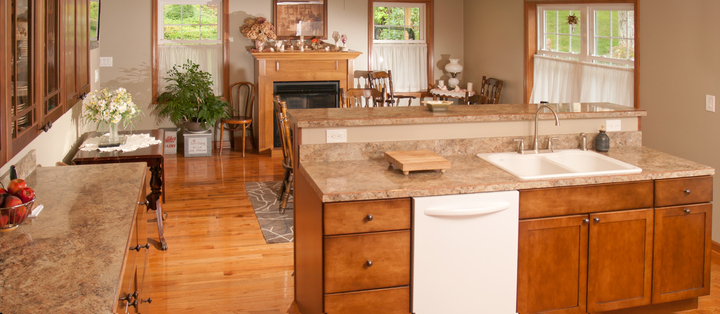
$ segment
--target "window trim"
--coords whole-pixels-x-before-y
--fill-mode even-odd
[[[538,6],[546,4],[602,4],[607,3],[611,4],[624,3],[633,3],[635,13],[635,40],[634,91],[634,105],[636,109],[640,107],[639,91],[640,51],[640,45],[641,41],[638,37],[638,33],[640,17],[639,13],[639,5],[637,0],[582,0],[525,0],[524,7],[524,21],[525,25],[524,38],[524,73],[523,80],[524,84],[523,97],[524,103],[528,103],[533,89],[534,56],[537,52],[537,46],[538,36],[537,27],[538,23],[537,18]]]
[[[224,1],[220,0],[158,0],[157,14],[157,24],[155,24],[157,28],[158,44],[162,45],[169,44],[223,44],[223,30],[226,23],[225,19],[226,11],[223,6]],[[164,20],[163,16],[164,11],[162,7],[166,4],[195,5],[201,5],[214,4],[224,12],[219,12],[217,17],[218,21],[217,25],[219,38],[213,40],[207,39],[209,40],[169,40],[163,39],[164,33]],[[195,25],[193,24],[180,24],[183,25]],[[211,24],[198,24],[201,25],[213,25]]]
[[[427,79],[428,87],[431,86],[434,81],[434,0],[394,0],[390,2],[401,3],[421,3],[425,4],[426,11],[425,9],[426,32],[425,41],[427,45]],[[372,58],[374,38],[374,3],[388,3],[388,0],[369,0],[368,3],[368,60],[368,71],[373,71],[373,63]],[[397,93],[401,95],[406,93]],[[409,93],[412,94],[420,94],[418,93]]]
[[[374,43],[381,44],[394,44],[407,43],[411,44],[426,43],[427,32],[428,28],[426,24],[426,4],[421,2],[405,2],[401,3],[397,2],[374,2],[373,7],[371,13],[373,17],[371,20],[373,25],[372,39]],[[420,27],[422,30],[420,33],[420,39],[416,40],[375,40],[374,37],[375,27],[383,25],[375,25],[374,22],[374,11],[375,7],[385,7],[404,8],[408,8],[419,7],[420,11],[419,21]],[[402,26],[407,28],[407,24]]]

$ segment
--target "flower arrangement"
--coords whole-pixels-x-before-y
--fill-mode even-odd
[[[268,22],[266,18],[260,17],[254,19],[248,19],[242,27],[241,25],[241,31],[242,35],[251,40],[256,40],[264,42],[270,39],[277,39],[272,23]]]
[[[102,123],[111,124],[115,124],[122,121],[124,126],[131,122],[131,119],[139,115],[141,112],[133,102],[130,94],[125,88],[119,88],[113,91],[109,91],[106,89],[89,93],[83,101],[83,117],[86,122],[96,122],[98,126]]]
[[[324,43],[321,38],[317,37],[313,37],[311,40],[312,43],[311,44],[312,48],[316,50],[320,49],[323,47]]]
[[[574,32],[575,28],[575,25],[579,23],[579,19],[573,14],[567,17],[568,20],[567,23],[571,28],[571,32]]]

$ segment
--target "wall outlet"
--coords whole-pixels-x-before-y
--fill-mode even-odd
[[[113,65],[113,57],[100,57],[100,67],[112,67]]]
[[[326,143],[342,143],[347,142],[347,130],[345,129],[332,129],[330,130],[326,130]]]
[[[706,102],[705,107],[706,111],[713,112],[715,112],[715,96],[713,95],[706,95]]]
[[[94,71],[95,75],[95,83],[99,82],[100,78],[100,76],[99,69],[97,69]]]
[[[621,120],[606,120],[606,131],[611,132],[617,132],[621,131]]]

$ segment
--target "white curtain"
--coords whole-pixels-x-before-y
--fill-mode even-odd
[[[373,68],[377,71],[392,71],[393,86],[395,92],[409,92],[426,91],[428,86],[427,77],[427,44],[373,44]]]
[[[552,103],[595,102],[608,102],[630,107],[634,107],[634,73],[633,68],[626,68],[614,66],[596,64],[578,61],[561,59],[535,55],[534,60],[534,74],[533,89],[530,102],[535,104],[545,100]]]
[[[168,85],[164,79],[167,75],[167,71],[171,69],[174,65],[181,65],[186,63],[188,59],[199,65],[199,69],[210,73],[213,83],[213,90],[216,95],[222,95],[223,69],[222,44],[215,44],[211,45],[158,45],[159,61],[159,70],[158,89],[161,93],[166,85]]]

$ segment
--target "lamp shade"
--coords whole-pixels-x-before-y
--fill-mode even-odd
[[[459,59],[450,59],[450,63],[446,64],[445,69],[447,72],[452,73],[458,73],[462,71],[463,69],[462,65],[461,65],[458,63]]]

